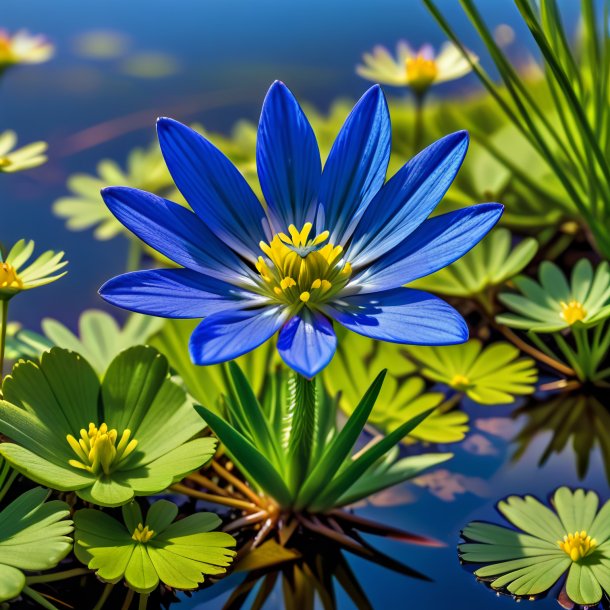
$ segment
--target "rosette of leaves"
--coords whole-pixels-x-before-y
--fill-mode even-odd
[[[413,416],[384,437],[353,455],[353,450],[361,435],[381,389],[385,372],[378,376],[342,428],[338,429],[336,422],[337,406],[324,391],[320,380],[309,381],[299,375],[281,371],[274,376],[262,402],[258,401],[246,378],[235,363],[228,363],[229,381],[226,399],[226,420],[200,405],[195,407],[217,436],[245,478],[256,491],[270,498],[280,509],[299,512],[322,513],[350,504],[393,485],[408,480],[426,469],[449,459],[452,455],[431,453],[399,458],[392,451],[400,440],[409,434],[429,415],[431,410]]]
[[[214,531],[222,522],[214,513],[200,512],[189,515],[177,521],[178,508],[172,501],[158,500],[151,505],[144,517],[136,501],[122,506],[123,523],[108,514],[95,509],[80,509],[74,514],[75,538],[74,552],[79,561],[95,572],[98,578],[107,583],[117,583],[124,580],[128,587],[144,596],[140,608],[144,608],[147,595],[156,589],[160,582],[173,589],[188,590],[197,588],[207,576],[223,575],[236,554],[232,548],[236,543],[235,539],[227,533]]]
[[[94,228],[94,238],[101,240],[111,239],[124,232],[124,228],[110,212],[100,197],[100,190],[110,185],[120,184],[166,196],[171,195],[172,201],[176,195],[180,199],[164,163],[159,147],[156,142],[147,148],[135,148],[128,155],[125,168],[123,170],[115,160],[105,159],[99,162],[97,168],[97,175],[75,174],[68,179],[67,185],[72,194],[54,201],[53,210],[55,215],[66,220],[67,229],[78,231]]]
[[[41,571],[55,568],[61,560],[67,556],[72,547],[72,540],[69,535],[73,529],[68,504],[55,500],[46,502],[48,491],[41,488],[36,488],[23,493],[0,512],[0,602],[10,600],[23,593],[37,599],[38,595],[27,586],[24,571]]]
[[[330,395],[337,395],[340,408],[347,414],[353,413],[366,389],[372,372],[386,368],[387,372],[382,389],[368,420],[369,424],[383,432],[392,432],[405,421],[426,411],[433,410],[403,441],[409,442],[418,441],[442,443],[457,442],[463,439],[468,430],[468,415],[458,410],[447,410],[442,392],[427,391],[423,379],[413,375],[418,369],[406,356],[405,346],[391,343],[375,341],[357,334],[338,331],[339,340],[336,354],[322,374],[324,384]]]
[[[603,262],[594,270],[588,259],[581,259],[574,267],[569,281],[559,267],[554,262],[544,261],[539,267],[538,282],[526,276],[520,276],[512,280],[517,292],[500,294],[499,299],[511,312],[497,316],[497,322],[513,328],[523,329],[537,333],[549,333],[567,329],[577,324],[586,327],[594,326],[610,316],[610,268],[607,262]]]
[[[101,380],[90,364],[78,354],[57,347],[43,354],[39,363],[20,360],[3,382],[3,399],[0,403],[0,432],[12,441],[0,443],[0,453],[15,469],[36,482],[61,491],[74,491],[86,501],[103,506],[116,506],[129,502],[134,496],[158,493],[208,461],[214,453],[215,441],[211,438],[194,438],[206,426],[194,410],[192,401],[186,392],[169,379],[167,360],[153,348],[138,346],[124,351],[113,360]]]
[[[425,346],[407,346],[406,351],[418,366],[422,375],[433,381],[447,385],[456,391],[464,394],[477,403],[494,405],[514,402],[516,396],[533,394],[538,376],[534,360],[527,358],[520,358],[520,353],[517,348],[505,342],[498,342],[484,348],[480,340],[472,339],[466,343],[452,346],[433,347]]]
[[[538,249],[537,241],[531,237],[523,239],[513,247],[513,239],[509,229],[501,228],[492,232],[477,246],[460,259],[449,266],[431,275],[412,283],[413,287],[444,295],[462,298],[475,298],[491,313],[493,306],[494,289],[519,273],[531,262]]]
[[[579,489],[574,491],[562,486],[552,496],[550,508],[532,496],[512,496],[498,503],[497,508],[512,527],[508,527],[482,522],[471,522],[461,533],[466,542],[458,546],[461,560],[468,563],[484,564],[473,572],[479,579],[488,581],[493,589],[506,591],[518,597],[530,597],[543,594],[565,577],[565,593],[574,604],[589,606],[599,603],[603,594],[610,595],[610,500],[599,508],[599,498],[595,492]]]

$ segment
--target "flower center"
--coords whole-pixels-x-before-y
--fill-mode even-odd
[[[99,428],[90,422],[88,430],[81,429],[78,441],[73,435],[67,435],[67,440],[74,452],[78,458],[69,460],[71,466],[96,474],[110,474],[112,470],[131,454],[137,445],[137,439],[130,440],[131,433],[130,429],[125,429],[117,445],[118,434],[116,429],[108,429],[107,423],[102,423]]]
[[[0,288],[23,288],[23,283],[17,274],[15,268],[9,263],[4,262],[0,264]]]
[[[270,243],[260,242],[261,249],[268,258],[259,255],[256,267],[263,281],[266,290],[274,299],[286,304],[301,306],[306,303],[310,306],[327,300],[341,290],[347,283],[351,274],[351,265],[340,257],[344,248],[329,243],[323,244],[328,240],[329,232],[325,231],[309,240],[312,224],[307,222],[299,232],[293,224],[288,229],[290,236],[280,232],[274,236]]]
[[[12,61],[13,57],[12,47],[11,40],[5,36],[0,35],[0,62]]]
[[[560,303],[562,310],[559,315],[570,325],[582,320],[586,317],[587,313],[582,304],[574,299],[567,303],[562,301]]]
[[[149,529],[148,525],[144,526],[140,522],[132,535],[132,539],[140,543],[147,543],[155,534],[154,530]]]
[[[435,60],[427,58],[420,54],[414,57],[408,57],[405,61],[405,67],[408,84],[415,89],[420,90],[425,90],[435,81],[438,75],[438,67]]]
[[[455,374],[451,381],[450,385],[454,388],[460,391],[466,390],[471,386],[469,378],[461,374]]]
[[[597,541],[587,534],[585,530],[580,531],[582,532],[571,533],[564,535],[563,539],[557,542],[560,548],[575,562],[592,553],[597,546]]]
[[[8,157],[0,157],[0,168],[7,167],[11,165],[12,163],[11,159]]]

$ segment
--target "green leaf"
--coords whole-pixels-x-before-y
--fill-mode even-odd
[[[226,448],[240,468],[245,477],[257,487],[263,490],[283,506],[290,506],[292,499],[290,492],[280,475],[271,463],[251,442],[216,415],[204,407],[196,406],[197,412],[204,418]]]

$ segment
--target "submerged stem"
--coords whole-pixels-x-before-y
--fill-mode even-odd
[[[101,596],[93,609],[94,610],[101,610],[111,593],[114,587],[114,583],[107,583],[103,591]]]
[[[253,513],[260,511],[260,507],[252,503],[241,500],[226,497],[207,493],[192,489],[182,484],[173,484],[170,489],[189,496],[206,501],[231,507]]]
[[[138,609],[139,610],[146,610],[149,596],[149,594],[140,594],[139,598]]]
[[[128,610],[130,606],[133,599],[135,593],[133,589],[129,588],[125,597],[121,610]]]
[[[74,568],[66,571],[27,577],[26,581],[28,585],[53,582],[67,579],[91,573],[87,568]]]

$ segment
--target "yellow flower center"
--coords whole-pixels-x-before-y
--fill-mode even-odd
[[[7,36],[0,35],[0,63],[12,62],[14,58],[11,41]]]
[[[267,258],[259,256],[256,268],[261,276],[266,293],[270,294],[274,299],[286,304],[300,306],[307,304],[311,306],[327,300],[346,285],[351,274],[351,265],[340,257],[344,248],[329,243],[322,245],[328,240],[329,232],[325,231],[309,240],[312,224],[307,222],[299,232],[293,224],[288,229],[290,236],[280,232],[274,236],[270,243],[260,242],[261,249]]]
[[[137,445],[137,439],[130,440],[131,433],[130,429],[125,429],[117,445],[118,434],[116,429],[109,429],[106,423],[102,423],[99,428],[90,422],[88,430],[81,429],[79,440],[69,434],[66,438],[72,449],[78,458],[69,460],[71,466],[96,474],[108,474],[134,451]]]
[[[461,374],[455,374],[451,381],[450,385],[454,388],[460,391],[463,391],[469,388],[471,384],[469,378]]]
[[[557,541],[560,548],[575,562],[592,553],[597,546],[597,541],[587,534],[585,530],[580,531],[582,532],[571,533],[564,535],[563,540]]]
[[[4,262],[0,264],[0,289],[5,288],[23,288],[23,283],[17,274],[15,268],[9,263]]]
[[[438,75],[438,67],[435,59],[429,59],[420,54],[414,57],[408,57],[405,61],[406,76],[408,84],[413,88],[421,91],[427,89],[436,79]]]
[[[576,300],[572,300],[567,303],[562,301],[560,303],[562,310],[559,315],[570,325],[574,324],[575,322],[583,320],[586,317],[587,313],[582,304]]]
[[[148,525],[145,526],[141,523],[139,523],[132,536],[132,539],[140,543],[147,543],[155,534],[154,530],[149,529]]]
[[[11,165],[12,163],[11,159],[8,157],[0,157],[0,168],[7,167]]]

